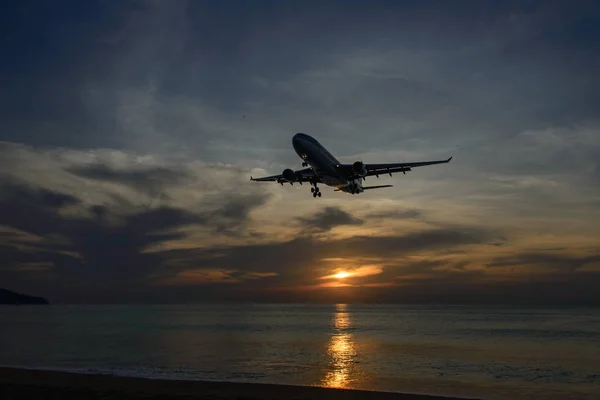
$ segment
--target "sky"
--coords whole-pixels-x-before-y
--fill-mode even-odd
[[[600,304],[600,7],[596,1],[518,1],[301,1],[15,1],[4,2],[0,25],[0,287],[47,298],[53,303],[163,303],[209,301],[464,303],[473,304]],[[312,135],[343,162],[381,163],[452,159],[451,163],[417,168],[405,175],[382,176],[375,182],[395,186],[352,196],[322,186],[323,197],[314,199],[306,186],[249,181],[250,177],[278,174],[285,168],[301,169],[301,161],[292,148],[292,136],[299,131]]]

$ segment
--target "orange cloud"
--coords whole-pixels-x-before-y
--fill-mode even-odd
[[[356,286],[351,284],[342,282],[332,281],[334,282],[329,282],[318,285],[316,286],[319,287],[345,287]]]
[[[387,287],[400,286],[396,283],[392,282],[382,282],[380,283],[370,283],[361,285],[359,286],[370,287]]]
[[[245,274],[242,279],[257,279],[261,278],[278,276],[280,274],[273,272],[252,272]]]

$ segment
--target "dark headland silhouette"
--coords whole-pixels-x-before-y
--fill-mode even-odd
[[[0,288],[0,304],[18,305],[35,304],[43,304],[45,305],[50,303],[45,298],[32,296],[27,295],[14,292],[4,289]]]

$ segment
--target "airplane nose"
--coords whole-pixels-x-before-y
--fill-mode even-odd
[[[295,149],[296,148],[300,145],[300,144],[302,140],[302,133],[298,133],[294,135],[292,139],[292,143]]]
[[[294,135],[292,139],[292,144],[297,153],[300,154],[303,150],[302,142],[302,138],[303,134],[302,133],[298,133]]]

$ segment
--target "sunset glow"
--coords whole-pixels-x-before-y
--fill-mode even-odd
[[[339,279],[343,279],[348,277],[352,275],[351,274],[347,272],[342,271],[333,275],[333,277]]]
[[[375,265],[362,265],[364,266],[359,266],[352,269],[344,270],[340,270],[332,274],[320,277],[319,279],[324,280],[344,280],[348,278],[353,278],[352,281],[357,281],[354,278],[362,278],[381,274],[383,271],[382,267]],[[351,263],[351,260],[343,260],[347,263]],[[353,282],[353,284],[360,285],[360,282]],[[332,286],[330,283],[328,286]]]

